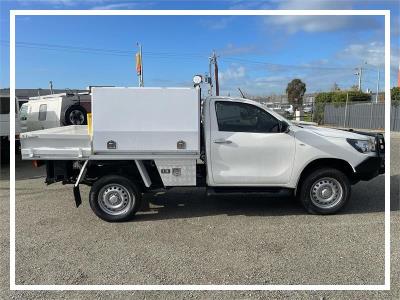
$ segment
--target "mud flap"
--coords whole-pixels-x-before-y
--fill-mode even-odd
[[[73,190],[75,203],[77,208],[81,205],[82,202],[80,193],[79,184],[78,185],[74,185],[74,186]]]
[[[79,184],[86,174],[86,168],[89,161],[87,160],[86,160],[82,167],[77,179],[76,184],[75,182],[73,190],[75,203],[77,208],[81,205],[82,201],[80,193]]]

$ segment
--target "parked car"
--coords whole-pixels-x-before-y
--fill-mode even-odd
[[[33,97],[29,98],[29,101],[21,107],[21,121],[23,125],[23,131],[32,131],[49,128],[71,125],[83,125],[87,124],[87,113],[91,112],[91,97],[89,93],[62,93],[43,96]]]
[[[303,108],[304,113],[312,113],[313,111],[313,106],[311,105],[305,105]]]
[[[308,213],[323,214],[337,213],[349,201],[352,185],[362,180],[369,180],[384,172],[384,135],[354,132],[294,124],[277,113],[254,101],[239,98],[223,97],[210,97],[203,100],[201,114],[200,89],[196,88],[92,88],[93,105],[93,132],[88,132],[87,126],[66,126],[21,134],[22,159],[45,161],[47,168],[47,185],[58,181],[73,184],[75,201],[77,206],[82,202],[78,185],[83,184],[91,186],[89,197],[90,206],[97,216],[107,221],[121,221],[132,217],[139,209],[143,193],[174,187],[206,187],[208,194],[262,193],[266,196],[297,196]],[[115,112],[115,102],[120,108]]]
[[[293,105],[287,104],[289,105],[283,105],[281,106],[283,111],[285,111],[283,112],[289,115],[293,115],[294,111]]]

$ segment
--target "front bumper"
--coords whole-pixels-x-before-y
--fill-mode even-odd
[[[375,177],[381,174],[384,174],[384,157],[380,157],[376,156],[377,157],[369,157],[356,167],[355,168],[356,172],[356,176],[358,180],[366,180],[364,181],[370,180]]]
[[[357,179],[362,180],[369,180],[381,174],[385,174],[385,143],[383,134],[370,133],[360,132],[355,132],[361,134],[375,137],[376,151],[376,156],[371,156],[355,167],[356,175]]]

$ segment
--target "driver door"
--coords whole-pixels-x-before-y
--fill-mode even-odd
[[[265,110],[252,104],[241,102],[213,100],[210,107],[211,121],[211,166],[214,185],[225,186],[233,185],[238,186],[270,186],[283,185],[289,182],[291,176],[295,151],[295,142],[292,132],[284,133],[280,131],[280,122]]]

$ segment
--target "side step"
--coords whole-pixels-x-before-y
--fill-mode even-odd
[[[261,195],[267,197],[290,197],[294,195],[294,189],[287,188],[265,187],[208,187],[206,191],[207,196],[215,196],[222,195],[220,196],[233,195]]]

